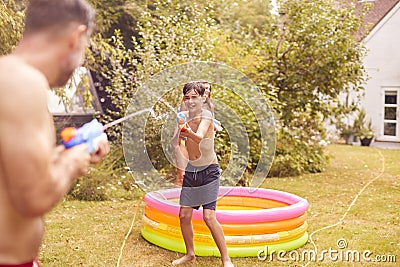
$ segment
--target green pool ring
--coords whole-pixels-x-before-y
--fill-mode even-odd
[[[297,239],[286,242],[276,244],[264,245],[262,244],[254,246],[248,246],[244,247],[236,246],[227,246],[229,257],[257,257],[260,250],[265,251],[266,246],[268,246],[268,252],[275,251],[277,252],[282,251],[290,251],[299,248],[305,244],[308,240],[308,234],[307,232]],[[186,252],[185,246],[183,241],[179,241],[175,239],[171,239],[161,234],[155,232],[151,229],[146,227],[142,227],[141,232],[143,238],[150,242],[160,247],[173,251],[184,253]],[[218,249],[215,245],[195,244],[195,254],[198,256],[221,256]]]
[[[308,226],[306,221],[300,226],[291,230],[278,232],[276,233],[260,235],[225,235],[226,244],[233,246],[253,246],[259,244],[266,244],[281,243],[292,240],[297,239],[301,236],[306,232]],[[155,233],[162,234],[166,237],[171,239],[175,239],[179,241],[183,241],[180,227],[174,226],[156,222],[148,218],[144,214],[142,222],[144,227],[152,229]],[[194,232],[194,243],[199,244],[211,245],[215,244],[213,239],[211,233],[202,233]]]

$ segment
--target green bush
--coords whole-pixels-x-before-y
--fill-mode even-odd
[[[0,49],[0,55],[3,55],[11,52],[11,51],[17,44],[22,35],[22,33],[24,22],[24,7],[25,1],[18,1],[17,3],[13,0],[6,0],[0,4],[0,38],[1,42]]]
[[[313,116],[310,114],[310,110],[305,110],[304,112],[300,113],[293,112],[293,120],[286,126],[280,126],[279,121],[278,120],[277,133],[277,142],[275,156],[269,175],[279,177],[300,175],[301,174],[307,172],[315,173],[324,171],[329,159],[324,152],[324,148],[327,144],[326,140],[325,131],[321,116]]]
[[[91,167],[88,173],[77,180],[72,186],[67,198],[72,199],[90,201],[100,201],[114,199],[135,199],[144,193],[138,188],[131,176],[126,169],[121,146],[113,145],[110,154],[100,163]]]
[[[324,147],[317,145],[312,146],[303,144],[302,143],[292,139],[284,138],[284,140],[279,141],[277,147],[276,153],[273,164],[270,171],[269,176],[276,177],[296,176],[307,172],[314,173],[320,172],[324,171],[328,162],[328,157],[324,153]]]

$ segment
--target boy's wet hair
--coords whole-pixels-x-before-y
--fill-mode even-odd
[[[205,92],[205,88],[202,84],[197,81],[193,81],[185,84],[183,88],[183,95],[186,95],[189,91],[193,90],[201,96],[203,96]]]

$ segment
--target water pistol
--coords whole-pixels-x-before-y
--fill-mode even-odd
[[[104,132],[105,129],[112,127],[129,119],[136,116],[140,115],[144,113],[151,112],[151,108],[147,108],[135,112],[103,125],[95,119],[79,128],[71,127],[66,128],[62,130],[61,135],[62,143],[66,148],[70,148],[83,143],[87,143],[89,147],[88,152],[91,153],[98,151],[98,145],[99,141],[103,140],[107,140],[107,136]]]
[[[215,131],[222,131],[223,129],[221,122],[214,118],[213,120],[214,126]]]
[[[187,120],[185,114],[183,112],[179,112],[177,115],[177,121],[181,132],[185,132],[188,128],[190,128],[187,123]]]
[[[188,124],[187,125],[187,120],[186,116],[183,112],[179,112],[177,115],[177,119],[178,125],[180,129],[181,132],[185,132],[186,130],[190,128]],[[185,137],[184,136],[183,141],[186,141],[187,139],[187,137]]]
[[[103,131],[105,127],[101,123],[96,120],[98,119],[93,119],[93,120],[85,124],[81,128],[70,127],[63,129],[61,133],[62,144],[67,148],[71,148],[72,147],[80,144],[87,143],[89,148],[88,147],[88,152],[91,153],[98,151],[98,142],[101,140],[107,140],[107,135]]]

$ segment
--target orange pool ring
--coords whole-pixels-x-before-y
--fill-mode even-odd
[[[303,224],[307,217],[306,213],[298,217],[291,219],[273,222],[269,222],[248,224],[221,224],[225,234],[228,235],[245,235],[266,234],[273,233],[295,229]],[[176,227],[180,227],[179,217],[156,210],[146,205],[145,208],[145,216],[154,221],[168,225],[171,225]],[[206,233],[210,232],[204,221],[196,220],[192,220],[194,230],[199,232]]]

